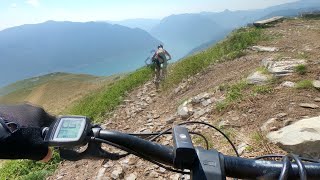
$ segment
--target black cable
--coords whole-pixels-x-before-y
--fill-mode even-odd
[[[201,137],[205,140],[206,145],[206,149],[209,150],[209,143],[205,136],[199,133],[195,132],[192,132],[192,131],[188,133],[192,134],[197,135]]]
[[[92,138],[92,140],[93,140],[107,144],[115,147],[127,152],[143,159],[148,161],[161,167],[169,171],[176,172],[174,173],[186,174],[190,174],[190,172],[186,172],[178,170],[173,169],[162,164],[156,161],[149,158],[149,157],[135,151],[130,149],[116,144],[99,138]]]
[[[283,162],[283,167],[281,173],[279,177],[279,180],[287,180],[288,178],[288,176],[290,168],[290,161],[288,156],[284,156],[282,160]]]
[[[234,151],[238,158],[239,157],[241,156],[239,155],[235,146],[229,138],[219,129],[207,123],[203,122],[200,122],[192,121],[190,122],[186,122],[178,124],[179,125],[197,124],[201,124],[206,125],[216,130],[221,134],[227,139],[229,143],[232,147]],[[171,128],[169,128],[161,132],[157,135],[150,139],[150,141],[154,141],[155,140],[159,137],[171,130]]]
[[[152,141],[151,139],[153,138],[153,137],[150,139],[149,140],[149,136],[156,136],[160,134],[162,132],[158,132],[154,133],[132,133],[127,135],[129,135],[141,137],[141,138]],[[209,147],[209,143],[205,136],[199,133],[190,131],[189,133],[192,134],[197,135],[203,138],[206,144],[206,148],[208,151]],[[164,132],[166,133],[162,133],[159,137],[162,135],[168,134],[172,134],[172,132]],[[143,137],[146,136],[146,138]]]
[[[214,129],[224,136],[228,141],[229,143],[232,147],[234,151],[238,158],[239,157],[241,156],[239,155],[237,150],[235,146],[232,142],[227,136],[227,135],[222,132],[221,130],[210,124],[203,122],[192,121],[190,122],[186,122],[178,124],[178,125],[182,125],[195,124],[200,124],[208,126]]]
[[[297,155],[291,154],[288,155],[288,156],[294,159],[298,166],[300,178],[300,180],[307,180],[307,174],[306,169],[304,165]]]
[[[285,156],[286,155],[271,154],[269,155],[265,155],[254,158],[254,159],[259,160],[259,159],[274,158],[284,158]],[[302,160],[308,162],[316,163],[320,163],[320,161],[318,160],[308,158],[300,157],[298,157]]]

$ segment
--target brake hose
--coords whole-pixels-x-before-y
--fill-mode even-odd
[[[279,180],[287,180],[288,178],[288,176],[290,168],[290,161],[288,156],[284,156],[282,160],[283,162],[283,167],[280,175]]]
[[[304,165],[297,155],[291,154],[288,155],[288,156],[293,158],[297,164],[298,166],[300,178],[300,180],[307,180],[307,173]]]

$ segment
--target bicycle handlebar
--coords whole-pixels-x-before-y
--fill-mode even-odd
[[[224,155],[219,152],[219,156],[223,163],[223,170],[227,177],[253,179],[259,178],[270,179],[277,179],[282,171],[283,166],[283,162],[274,161],[270,161],[249,159]],[[96,137],[127,148],[152,159],[170,166],[173,166],[174,159],[173,148],[168,146],[161,145],[157,143],[146,140],[130,135],[115,131],[104,130],[100,130],[95,137]],[[308,179],[320,179],[320,163],[304,163],[307,173]],[[299,174],[298,167],[296,163],[292,163],[291,170],[289,171],[288,178],[291,179],[299,179]]]

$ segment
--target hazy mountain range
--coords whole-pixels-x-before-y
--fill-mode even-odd
[[[64,22],[59,22],[49,21],[44,23],[32,25],[25,25],[4,30],[0,32],[0,65],[1,69],[0,74],[0,85],[7,84],[25,78],[52,72],[60,71],[106,75],[110,75],[116,73],[135,69],[142,65],[151,48],[157,46],[160,42],[145,31],[138,28],[134,29],[118,25],[113,25],[106,23],[90,22],[86,23]]]
[[[316,10],[320,10],[320,0],[301,0],[299,1],[258,10],[239,11],[207,12],[192,14],[185,14],[173,15],[166,17],[161,20],[151,19],[132,19],[120,21],[93,22],[83,23],[50,21],[43,23],[31,25],[24,25],[7,29],[0,31],[0,65],[1,69],[0,74],[0,86],[11,83],[18,80],[52,72],[59,71],[83,73],[87,73],[97,75],[107,75],[132,70],[144,64],[144,60],[149,54],[150,50],[155,48],[158,44],[163,43],[165,47],[172,55],[175,61],[191,53],[204,49],[222,39],[230,32],[234,29],[240,27],[257,20],[277,15],[291,16],[295,16],[302,12],[306,12]]]

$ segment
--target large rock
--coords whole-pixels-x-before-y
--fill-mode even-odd
[[[258,71],[256,72],[255,72],[248,77],[247,78],[247,82],[250,84],[262,85],[267,83],[270,79],[270,76],[268,75],[262,74],[262,73]]]
[[[306,64],[306,61],[302,59],[288,59],[284,60],[276,61],[272,59],[264,59],[263,62],[264,66],[268,69],[268,71],[276,76],[284,76],[289,75],[294,72],[294,69],[296,66]]]
[[[316,117],[305,119],[300,120],[295,123],[285,127],[277,131],[268,133],[267,138],[272,142],[276,144],[285,150],[290,152],[304,156],[311,156],[315,158],[320,158],[320,116]]]
[[[190,106],[189,108],[187,103],[184,103],[178,107],[178,109],[177,113],[181,118],[186,119],[192,115],[193,113],[193,111],[191,107]]]

